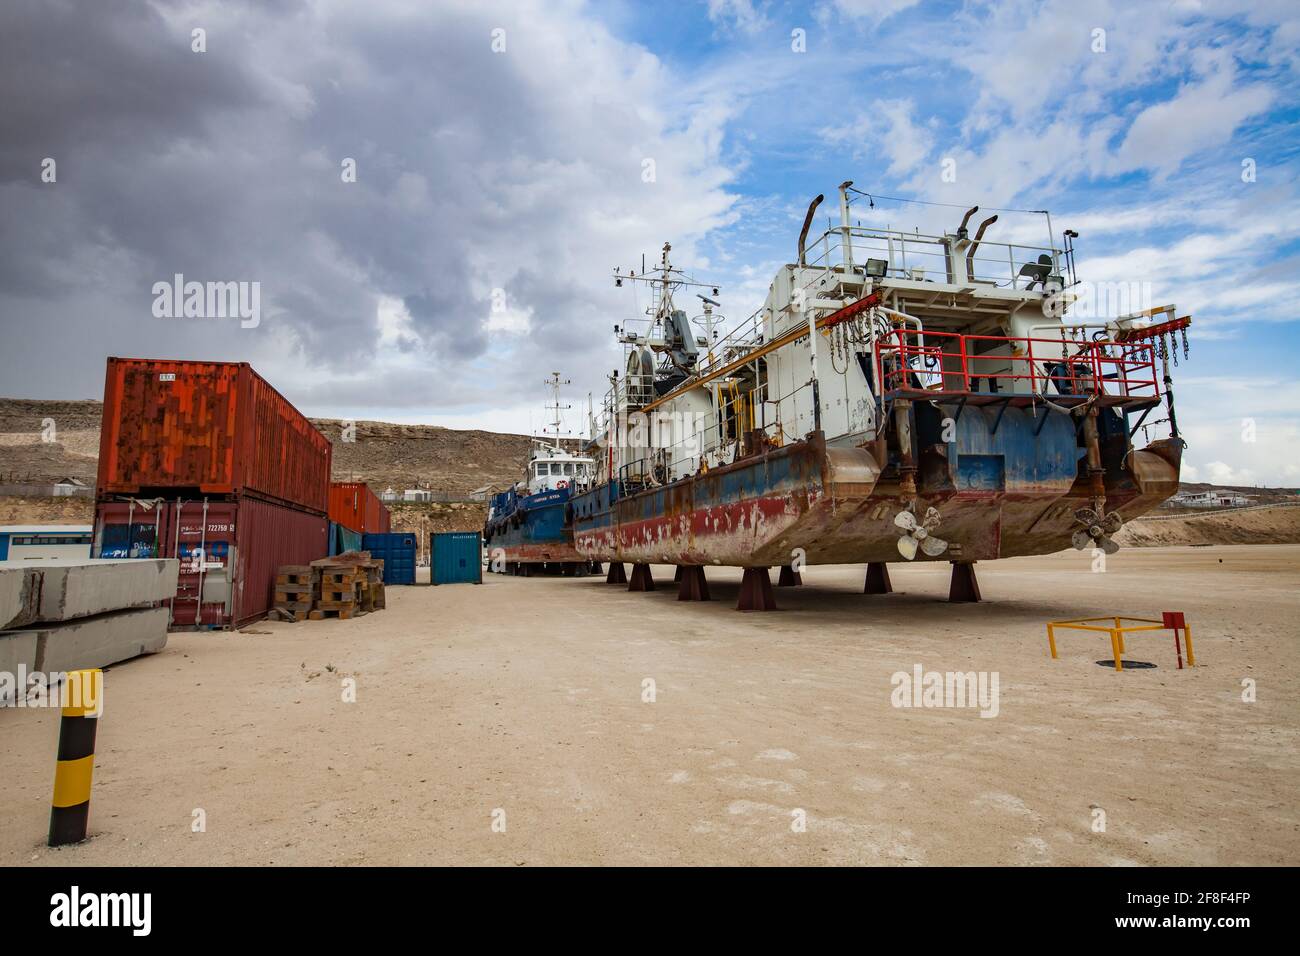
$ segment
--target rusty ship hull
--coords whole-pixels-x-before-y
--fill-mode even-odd
[[[587,560],[747,567],[898,561],[897,532],[893,522],[907,496],[894,455],[883,441],[859,446],[829,444],[816,432],[808,438],[661,486],[626,492],[613,482],[574,498],[573,531],[576,549]],[[970,561],[1050,553],[1069,547],[1077,509],[1089,507],[1094,491],[1072,417],[1044,408],[964,409],[950,442],[935,441],[937,422],[951,420],[955,409],[937,405],[919,410],[914,445],[917,507],[939,509],[950,551],[931,559],[919,554],[917,560]],[[1121,410],[1104,410],[1101,448],[1107,506],[1129,520],[1150,510],[1177,491],[1182,442],[1170,439],[1127,454],[1127,420]]]

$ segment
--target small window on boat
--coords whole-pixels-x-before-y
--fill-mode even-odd
[[[538,463],[536,466],[536,473],[538,477],[548,475],[549,471],[549,467],[548,463]]]
[[[570,462],[571,463],[564,463],[564,474],[570,476],[574,474],[574,464]]]

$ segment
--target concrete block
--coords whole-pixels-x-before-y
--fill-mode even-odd
[[[38,610],[40,591],[40,577],[30,573],[30,566],[0,562],[0,629],[12,626],[20,626],[36,619]]]
[[[56,559],[32,564],[0,564],[0,628],[23,626],[30,623],[62,621],[128,608],[146,606],[175,597],[180,563],[175,559]]]
[[[38,636],[35,669],[46,673],[105,666],[141,655],[161,651],[166,644],[169,613],[166,607],[127,610],[64,622],[36,625],[27,631]]]
[[[14,675],[9,681],[0,681],[0,704],[9,705],[15,702],[18,683],[20,666],[26,675],[35,670],[38,650],[38,634],[31,632],[18,631],[0,634],[0,673]]]

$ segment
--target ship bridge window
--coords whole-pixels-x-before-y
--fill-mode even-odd
[[[573,463],[569,462],[570,463],[564,463],[564,474],[570,476],[574,474],[574,467]]]

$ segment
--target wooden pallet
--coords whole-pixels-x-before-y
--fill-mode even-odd
[[[308,617],[309,620],[321,620],[329,618],[336,618],[342,620],[347,620],[358,614],[350,604],[349,606],[340,608],[328,607],[319,607],[309,612]]]
[[[316,579],[317,570],[307,565],[296,566],[292,565],[278,567],[276,581],[277,586],[304,587],[310,588]]]
[[[367,580],[366,569],[359,567],[335,568],[326,567],[318,569],[319,575],[318,583],[323,587],[336,586],[346,587],[358,581],[364,582]]]

